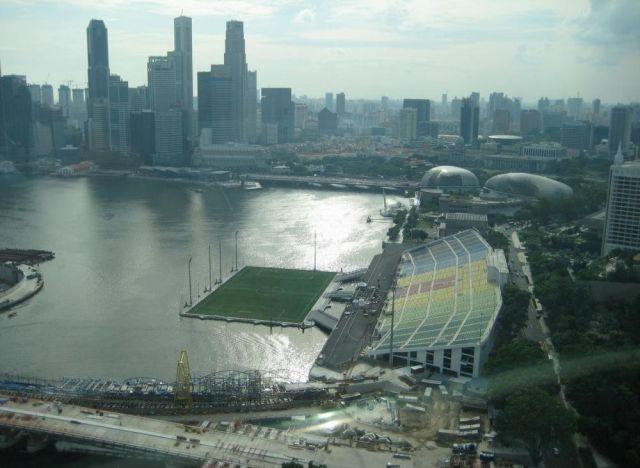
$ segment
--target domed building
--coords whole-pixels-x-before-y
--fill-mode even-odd
[[[478,191],[480,187],[477,177],[470,171],[466,169],[454,166],[436,166],[425,173],[420,182],[420,187],[424,189],[437,190],[449,193],[464,193]]]
[[[538,175],[526,173],[507,173],[494,176],[487,180],[483,189],[483,194],[488,196],[507,197],[543,200],[556,200],[560,198],[565,198],[573,196],[573,190],[568,185],[550,178]]]

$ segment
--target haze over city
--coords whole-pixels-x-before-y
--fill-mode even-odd
[[[92,17],[102,18],[109,29],[110,72],[126,76],[131,86],[146,84],[146,57],[172,50],[172,18],[182,13],[193,18],[194,74],[221,60],[226,20],[244,20],[248,61],[259,71],[258,87],[290,86],[295,95],[321,96],[327,89],[343,90],[351,99],[414,96],[437,98],[442,93],[461,97],[478,90],[484,96],[497,89],[533,105],[540,96],[563,98],[579,95],[588,100],[598,97],[608,103],[638,100],[637,71],[640,67],[640,13],[635,0],[507,1],[375,1],[359,0],[312,2],[279,0],[261,1],[192,1],[179,3],[163,0],[140,1],[8,0],[0,4],[0,58],[4,74],[25,73],[31,82],[86,86],[85,26]]]
[[[187,0],[0,0],[0,465],[4,467],[107,467],[420,468],[524,467],[540,468],[640,466],[640,4],[640,0],[543,1]]]

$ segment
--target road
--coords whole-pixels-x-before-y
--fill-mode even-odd
[[[360,306],[352,304],[347,307],[327,340],[317,361],[318,365],[334,370],[342,370],[349,364],[357,359],[361,351],[368,342],[374,330],[389,290],[394,282],[396,272],[402,253],[407,247],[406,245],[390,243],[385,246],[383,253],[374,257],[363,278],[368,288],[357,290],[356,299],[364,299],[366,306]]]
[[[565,394],[565,387],[560,378],[561,367],[559,357],[553,345],[549,329],[546,324],[543,314],[538,314],[534,305],[530,304],[528,308],[528,320],[523,332],[524,337],[541,345],[551,361],[557,382],[560,388],[560,396],[565,407],[576,414],[574,409],[567,400]],[[509,240],[509,253],[508,258],[510,274],[510,280],[521,289],[529,291],[534,299],[533,282],[529,265],[526,258],[526,248],[520,241],[517,230],[505,225],[495,227],[497,231],[505,235]],[[559,455],[555,455],[550,449],[544,453],[544,466],[551,468],[559,468],[569,466],[582,466],[582,462],[577,455],[577,449],[578,445],[577,434],[574,434],[574,445],[560,447]]]
[[[251,180],[262,182],[271,182],[302,183],[328,185],[335,184],[349,186],[359,186],[359,188],[374,188],[405,189],[416,188],[419,182],[392,179],[374,178],[341,177],[311,176],[282,175],[270,174],[253,174],[244,174],[241,176]]]
[[[101,447],[108,451],[135,458],[145,456],[164,461],[201,465],[206,461],[232,465],[257,467],[280,466],[286,462],[297,461],[305,466],[310,463],[344,467],[383,466],[392,461],[396,462],[389,451],[371,451],[332,443],[328,451],[319,447],[329,440],[325,437],[280,430],[248,424],[216,423],[206,430],[172,422],[109,412],[99,414],[95,410],[69,405],[54,405],[47,402],[29,399],[14,401],[4,400],[0,394],[0,427],[8,428],[35,435],[46,435],[55,440],[72,442],[83,447]],[[399,465],[406,467],[414,465],[411,461],[402,461]]]

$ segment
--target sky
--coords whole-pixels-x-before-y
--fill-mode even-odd
[[[223,60],[225,21],[232,19],[243,20],[249,68],[258,71],[258,87],[291,87],[294,94],[320,98],[327,91],[347,93],[347,98],[439,98],[445,92],[450,99],[479,91],[484,99],[494,90],[535,103],[539,97],[564,98],[580,95],[587,101],[597,97],[608,103],[640,101],[640,0],[233,0],[0,0],[0,62],[3,74],[26,74],[28,82],[85,86],[87,79],[86,28],[91,18],[103,19],[108,29],[110,71],[129,81],[130,86],[145,84],[147,56],[162,55],[173,48],[173,18],[182,13],[193,18],[194,75]]]

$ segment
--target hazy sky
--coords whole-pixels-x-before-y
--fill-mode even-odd
[[[296,95],[322,96],[325,91],[346,92],[348,98],[411,97],[437,98],[446,91],[450,98],[479,91],[484,98],[492,91],[502,91],[530,102],[543,95],[562,98],[579,94],[588,100],[599,97],[608,102],[640,100],[640,0],[327,0],[323,1],[287,0],[0,0],[0,57],[3,74],[26,74],[29,82],[59,84],[73,80],[72,86],[84,86],[87,79],[86,26],[91,18],[103,19],[109,31],[110,73],[122,75],[132,86],[146,83],[146,62],[148,55],[160,55],[173,48],[173,18],[182,11],[193,19],[194,75],[223,60],[225,22],[230,19],[244,20],[249,67],[258,70],[258,86],[292,87]]]

